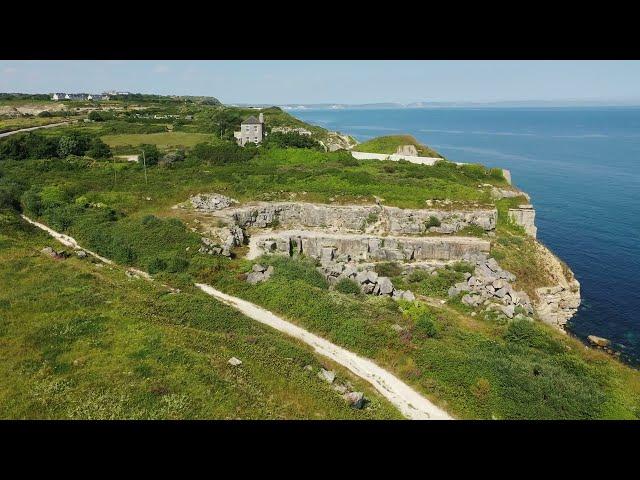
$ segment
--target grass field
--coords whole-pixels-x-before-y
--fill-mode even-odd
[[[54,117],[44,118],[32,117],[30,118],[17,118],[0,120],[0,133],[38,126],[60,123],[68,120],[67,118],[61,117]]]
[[[421,144],[412,135],[392,135],[388,136],[383,136],[372,139],[362,143],[353,148],[354,150],[364,152],[387,154],[394,154],[399,146],[406,145],[414,145],[416,148],[420,156],[431,157],[442,157],[439,153],[426,146]]]
[[[174,132],[166,132],[162,133],[138,134],[107,135],[100,138],[111,147],[117,147],[129,145],[133,146],[143,144],[151,144],[162,148],[171,147],[191,147],[199,143],[207,142],[212,140],[214,136],[210,134],[198,133]]]
[[[305,346],[249,319],[192,288],[175,294],[155,283],[127,278],[122,269],[96,265],[88,259],[71,258],[56,261],[38,251],[47,244],[59,250],[62,246],[38,231],[0,213],[0,284],[12,286],[0,292],[0,419],[151,419],[242,418],[275,419],[279,418],[346,419],[400,418],[400,414],[365,383],[310,352]],[[348,381],[372,401],[366,409],[354,410],[325,382],[315,375],[321,366],[336,369],[339,381]],[[242,360],[242,366],[233,367],[226,362],[233,356]],[[304,369],[306,365],[313,366],[313,373]]]

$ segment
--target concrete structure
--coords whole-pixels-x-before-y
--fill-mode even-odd
[[[105,100],[109,100],[109,97],[106,95],[93,94],[79,93],[71,93],[73,94],[65,93],[54,93],[51,98],[55,101],[68,100],[74,100],[78,101],[91,100],[98,101]]]
[[[262,142],[266,134],[265,130],[264,117],[260,112],[258,120],[254,116],[250,116],[241,123],[240,131],[233,132],[239,146],[244,146],[248,143],[253,143],[258,144]]]
[[[535,220],[535,211],[531,205],[519,205],[518,208],[510,208],[508,212],[510,219],[524,228],[526,233],[536,239],[537,229],[534,222]]]

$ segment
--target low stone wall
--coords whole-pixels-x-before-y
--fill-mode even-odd
[[[489,241],[471,237],[427,237],[423,238],[403,237],[383,237],[367,235],[334,234],[306,231],[291,230],[253,236],[250,240],[250,249],[248,258],[255,258],[264,253],[273,253],[287,255],[301,254],[327,262],[335,260],[376,261],[401,261],[440,260],[444,261],[459,260],[470,254],[487,253],[490,249]]]
[[[495,229],[497,220],[497,209],[474,209],[450,211],[435,209],[405,209],[377,205],[345,206],[292,202],[266,202],[248,206],[219,210],[219,213],[231,218],[235,223],[243,228],[250,227],[266,228],[277,225],[284,228],[316,228],[333,231],[362,232],[382,234],[387,233],[396,235],[415,234],[423,234],[427,232],[444,233],[454,233],[468,226],[477,226],[487,231]],[[205,206],[200,206],[199,210],[208,211]]]

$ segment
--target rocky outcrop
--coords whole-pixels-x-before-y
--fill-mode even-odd
[[[306,256],[326,262],[336,259],[353,260],[397,261],[442,260],[446,261],[463,259],[466,255],[488,252],[490,248],[489,241],[472,237],[384,237],[369,235],[347,234],[334,234],[319,232],[290,230],[251,236],[249,258],[255,258],[264,253],[273,253],[285,255],[293,255],[302,253]]]
[[[376,273],[371,266],[367,266],[358,268],[355,262],[335,262],[329,261],[324,263],[316,269],[323,275],[330,285],[334,285],[344,278],[353,281],[359,286],[362,293],[374,295],[389,296],[396,300],[400,300],[415,301],[415,295],[409,290],[400,290],[395,288],[388,277],[381,276]]]
[[[400,145],[396,150],[396,154],[400,155],[419,156],[419,154],[415,146],[416,145]]]
[[[272,275],[274,271],[274,267],[272,266],[265,267],[265,266],[258,264],[254,264],[251,272],[247,274],[246,279],[247,282],[254,285],[261,282],[268,280]]]
[[[465,260],[475,262],[474,274],[466,273],[466,281],[457,283],[449,289],[448,296],[453,297],[467,291],[460,301],[469,306],[476,307],[483,305],[490,309],[498,309],[509,318],[513,318],[516,313],[516,307],[520,307],[528,314],[533,314],[534,310],[529,296],[523,291],[516,291],[510,284],[516,280],[515,275],[501,268],[494,258],[488,258],[480,256],[468,256]]]
[[[518,225],[522,226],[527,234],[536,239],[537,229],[535,225],[535,211],[531,205],[519,205],[518,208],[511,208],[508,210],[509,218]]]
[[[452,234],[468,226],[477,226],[487,231],[495,230],[497,219],[497,209],[469,209],[452,211],[443,209],[405,209],[375,205],[356,205],[346,206],[297,202],[264,202],[242,207],[230,208],[220,212],[243,228],[251,227],[264,228],[278,226],[285,228],[322,228],[323,230],[377,233],[385,233],[397,235],[412,234],[423,234],[429,232]],[[219,208],[208,210],[204,203],[199,203],[199,210],[210,211],[219,210]]]
[[[539,319],[564,331],[566,323],[577,311],[581,302],[580,291],[580,284],[569,269],[561,263],[559,259],[542,244],[536,243],[538,253],[547,269],[552,282],[551,286],[537,288],[534,303]]]
[[[190,198],[190,201],[194,209],[207,212],[221,210],[219,209],[227,208],[234,204],[238,204],[238,201],[222,195],[213,193],[215,194],[200,194]]]

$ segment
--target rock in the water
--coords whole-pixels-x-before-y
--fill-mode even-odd
[[[606,347],[610,346],[611,342],[611,341],[605,338],[596,336],[594,335],[589,335],[587,338],[592,345],[599,347]]]
[[[320,378],[331,384],[334,382],[336,375],[334,371],[330,371],[323,368],[322,368],[318,375]]]
[[[344,394],[343,398],[347,401],[350,406],[357,409],[363,409],[365,401],[364,394],[361,392],[350,392]]]
[[[229,359],[228,363],[233,366],[238,366],[242,364],[242,361],[235,357],[233,357]]]

